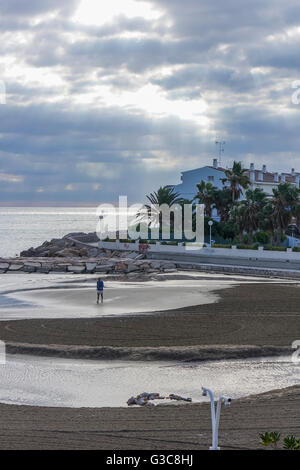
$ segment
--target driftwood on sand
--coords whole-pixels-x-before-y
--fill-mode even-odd
[[[134,405],[145,406],[154,406],[153,400],[174,400],[179,401],[192,402],[192,399],[190,398],[181,397],[181,396],[173,394],[169,394],[168,396],[162,396],[158,393],[149,393],[145,392],[140,394],[135,397],[130,397],[127,401],[127,405],[130,406]]]

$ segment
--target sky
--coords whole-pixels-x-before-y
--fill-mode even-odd
[[[300,172],[300,134],[299,130],[300,94],[300,9],[298,0],[184,0],[38,0],[0,0],[0,123],[0,204],[11,203],[96,203],[117,201],[119,195],[126,195],[131,202],[144,201],[145,195],[162,185],[179,183],[181,172],[210,164],[217,153],[216,138],[226,141],[222,162],[225,167],[237,159],[247,166],[253,161],[258,169],[264,164],[272,171],[288,171],[293,167]]]

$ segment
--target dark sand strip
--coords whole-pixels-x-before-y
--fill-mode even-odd
[[[94,409],[46,408],[0,405],[1,422],[0,429],[0,449],[105,449],[110,450],[133,449],[191,449],[208,449],[211,439],[210,406],[206,404],[202,404],[128,409],[117,408],[111,409]],[[274,391],[255,397],[233,401],[231,407],[222,409],[219,443],[223,449],[260,449],[258,433],[273,430],[280,431],[282,435],[293,434],[300,437],[300,386],[278,391]]]

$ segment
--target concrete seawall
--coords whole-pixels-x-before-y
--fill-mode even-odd
[[[296,258],[287,259],[283,259],[279,257],[262,258],[257,256],[255,251],[249,254],[240,253],[240,257],[228,255],[228,249],[227,252],[227,256],[223,256],[213,253],[200,253],[200,254],[187,251],[184,253],[168,253],[164,252],[158,253],[147,252],[146,257],[149,259],[162,259],[172,261],[178,263],[186,262],[187,263],[193,263],[209,265],[217,265],[228,266],[248,268],[271,269],[276,269],[292,271],[300,271],[300,260]]]
[[[238,260],[202,257],[198,255],[155,253],[147,253],[146,259],[139,259],[125,258],[125,254],[119,253],[120,257],[95,259],[88,259],[76,258],[72,259],[52,258],[30,258],[0,259],[0,274],[21,273],[41,273],[98,274],[113,274],[124,275],[137,279],[142,275],[149,275],[157,273],[174,273],[179,271],[217,273],[249,276],[272,277],[291,279],[300,279],[300,266],[293,269],[294,265],[293,263],[272,262],[272,264],[264,263],[259,260],[252,259]]]

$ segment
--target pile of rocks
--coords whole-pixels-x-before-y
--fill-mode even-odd
[[[96,257],[101,254],[101,250],[97,247],[99,240],[95,232],[86,234],[82,232],[78,232],[76,233],[70,233],[61,238],[53,239],[49,241],[45,241],[42,245],[35,248],[32,247],[27,250],[21,252],[20,256],[33,258],[34,257],[60,257],[64,258],[69,257],[77,257],[81,258],[92,257]]]
[[[123,274],[132,277],[137,277],[143,274],[148,274],[161,272],[166,273],[177,272],[176,264],[168,261],[163,261],[149,260],[145,259],[145,254],[133,252],[109,252],[106,250],[102,250],[98,257],[87,258],[69,257],[48,257],[18,258],[0,259],[0,274],[9,273],[24,272],[31,273],[35,272],[42,273],[55,273],[92,274],[96,273],[109,274]]]

